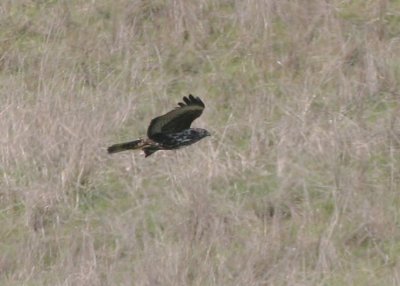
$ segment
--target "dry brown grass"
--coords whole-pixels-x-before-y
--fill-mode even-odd
[[[400,198],[400,121],[399,87],[400,65],[400,1],[296,1],[282,0],[216,1],[131,1],[125,0],[65,1],[4,0],[0,6],[0,238],[0,285],[400,285]],[[214,137],[177,152],[160,152],[146,159],[136,152],[109,156],[104,150],[109,144],[142,136],[151,118],[168,109],[189,92],[202,97],[208,107],[195,125],[209,129]]]

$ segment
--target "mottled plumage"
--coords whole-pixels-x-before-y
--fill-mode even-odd
[[[147,131],[147,138],[143,139],[139,139],[129,142],[112,145],[108,149],[108,153],[114,153],[129,150],[140,149],[144,151],[146,157],[159,150],[169,150],[178,149],[192,144],[200,140],[205,137],[210,135],[207,130],[199,128],[190,128],[193,121],[201,115],[205,107],[200,98],[190,95],[187,97],[183,97],[183,102],[178,103],[179,106],[171,111],[161,116],[155,118],[151,121]]]

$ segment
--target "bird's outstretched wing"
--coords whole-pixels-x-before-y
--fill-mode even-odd
[[[156,141],[158,137],[153,135],[180,132],[190,127],[192,122],[201,115],[205,107],[204,103],[202,101],[199,97],[194,97],[192,94],[187,97],[183,97],[183,102],[178,103],[179,107],[161,116],[154,118],[151,122],[148,128],[147,132],[147,136]]]

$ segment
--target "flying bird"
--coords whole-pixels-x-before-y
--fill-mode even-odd
[[[151,120],[150,124],[147,131],[147,138],[142,139],[142,138],[132,141],[124,143],[115,144],[107,148],[109,154],[129,150],[133,150],[140,149],[144,151],[145,157],[147,157],[159,150],[172,150],[187,146],[197,142],[205,137],[210,136],[210,134],[207,130],[200,128],[190,128],[193,121],[201,115],[205,107],[205,106],[201,99],[190,94],[188,97],[183,97],[183,102],[179,102],[177,107],[165,114]]]

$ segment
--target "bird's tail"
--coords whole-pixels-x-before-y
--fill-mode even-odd
[[[115,144],[109,147],[108,148],[107,150],[109,154],[115,153],[128,150],[140,149],[141,148],[145,145],[143,139],[139,139],[132,141],[123,143]]]

